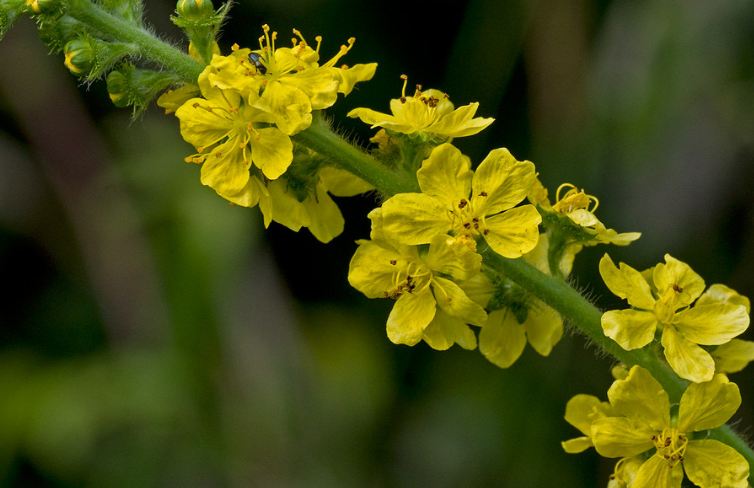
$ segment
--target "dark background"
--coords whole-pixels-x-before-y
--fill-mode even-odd
[[[0,298],[0,483],[10,486],[471,486],[550,487],[604,486],[613,463],[589,452],[576,456],[564,454],[558,442],[579,434],[562,419],[566,400],[580,392],[606,397],[611,359],[597,357],[581,337],[567,334],[548,359],[528,349],[511,369],[499,370],[475,351],[436,352],[421,344],[413,348],[391,345],[383,332],[390,302],[368,300],[347,286],[346,274],[355,239],[367,237],[372,198],[338,200],[348,220],[344,234],[325,247],[305,232],[295,233],[274,224],[265,232],[257,211],[231,206],[199,183],[198,168],[181,161],[192,149],[179,138],[177,119],[152,109],[135,121],[110,105],[103,82],[79,87],[58,56],[49,56],[27,18],[17,24],[0,44],[0,272],[5,285]],[[532,159],[551,193],[561,182],[569,181],[600,197],[599,218],[618,231],[642,231],[643,237],[627,249],[609,249],[611,255],[641,269],[661,261],[665,251],[691,264],[709,283],[724,282],[747,296],[754,296],[754,4],[746,2],[587,0],[431,2],[274,1],[238,2],[224,30],[221,45],[226,53],[232,43],[255,47],[264,22],[286,37],[294,26],[310,39],[321,33],[326,57],[352,34],[358,42],[344,62],[379,62],[378,74],[330,111],[340,128],[365,142],[372,131],[344,114],[358,105],[382,110],[400,93],[402,72],[413,82],[446,90],[457,105],[480,101],[480,115],[497,118],[488,131],[457,143],[477,163],[492,148],[506,146],[520,159]],[[578,255],[574,281],[606,308],[621,306],[602,284],[595,267],[605,248],[595,248]],[[146,4],[148,18],[161,36],[181,44],[181,35],[168,21],[173,4],[153,1]],[[751,435],[754,426],[752,372],[732,376],[744,393],[739,429]]]

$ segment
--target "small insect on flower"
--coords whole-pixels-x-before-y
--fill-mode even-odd
[[[261,57],[258,53],[252,52],[248,55],[248,60],[252,63],[260,74],[266,74],[267,70],[266,66],[262,62]]]

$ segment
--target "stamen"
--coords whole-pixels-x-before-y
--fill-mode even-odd
[[[587,196],[591,200],[589,201],[594,203],[594,207],[590,209],[588,208],[586,209],[592,213],[596,212],[596,211],[599,206],[599,200],[596,196],[590,195]]]
[[[321,35],[316,35],[315,38],[316,43],[317,43],[315,51],[319,54],[320,47],[322,40],[323,39]]]
[[[567,196],[570,191],[575,190],[576,190],[576,186],[570,183],[564,183],[560,185],[556,191],[556,202],[561,200]],[[561,197],[561,191],[564,189],[568,189],[565,196]]]
[[[404,74],[403,74],[399,76],[403,81],[403,85],[400,99],[402,103],[405,103],[406,99],[405,91],[406,91],[408,77]]]

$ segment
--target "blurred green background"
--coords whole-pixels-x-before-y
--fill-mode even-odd
[[[6,486],[432,486],[603,487],[614,464],[593,454],[565,455],[558,442],[578,434],[562,418],[566,399],[581,392],[605,397],[611,362],[588,347],[582,337],[567,334],[548,359],[529,350],[508,371],[495,368],[475,351],[434,352],[423,344],[412,348],[390,345],[383,330],[390,303],[368,300],[347,286],[346,275],[355,240],[368,235],[367,211],[375,205],[373,198],[339,200],[348,219],[345,233],[326,247],[305,232],[295,234],[274,224],[265,233],[257,211],[231,206],[199,183],[198,168],[181,162],[192,149],[179,138],[177,120],[153,109],[132,123],[127,112],[111,108],[102,82],[83,88],[64,68],[61,56],[49,57],[28,19],[18,23],[0,44],[0,268],[5,285],[0,300],[0,483]],[[284,34],[296,26],[309,38],[322,33],[326,55],[353,34],[358,40],[346,63],[378,61],[378,75],[331,110],[341,128],[365,142],[371,131],[343,115],[356,105],[382,109],[400,92],[402,72],[413,82],[448,91],[456,104],[481,101],[480,114],[498,119],[488,131],[458,144],[477,162],[493,147],[507,146],[521,159],[532,159],[550,190],[567,180],[602,198],[599,216],[611,228],[645,233],[632,247],[609,252],[641,269],[660,261],[666,251],[691,264],[709,283],[724,282],[750,297],[754,297],[754,4],[748,0],[704,1],[603,0],[384,2],[258,0],[237,2],[220,44],[255,45],[263,22]],[[578,257],[573,280],[603,306],[618,306],[595,272],[603,248],[588,250]],[[739,430],[754,433],[754,372],[734,375],[744,394]],[[165,37],[181,43],[180,34],[168,21],[172,3],[149,1],[147,17]]]

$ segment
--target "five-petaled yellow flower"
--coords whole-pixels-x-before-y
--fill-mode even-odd
[[[590,437],[598,454],[611,458],[630,458],[642,454],[649,454],[637,469],[630,488],[681,487],[684,473],[690,481],[703,488],[723,487],[730,488],[746,488],[748,484],[749,466],[745,458],[733,448],[719,441],[695,434],[722,426],[740,407],[741,399],[738,387],[721,374],[715,375],[708,383],[691,383],[682,396],[677,414],[671,415],[671,405],[667,394],[659,383],[644,369],[634,365],[626,379],[615,381],[608,391],[610,406],[607,414],[591,421]]]
[[[496,253],[509,258],[517,258],[533,249],[536,245],[539,237],[538,228],[541,218],[534,205],[515,206],[524,199],[535,177],[534,165],[529,161],[518,162],[507,149],[496,149],[490,152],[474,173],[471,169],[470,160],[455,147],[447,143],[436,147],[417,173],[421,193],[404,193],[396,195],[384,202],[382,207],[383,231],[397,241],[407,245],[427,244],[437,235],[450,234],[473,250],[476,250],[476,238],[483,238]]]
[[[479,104],[475,102],[456,109],[449,99],[447,94],[435,89],[422,90],[419,84],[413,96],[406,96],[407,76],[401,75],[404,81],[401,97],[390,101],[390,107],[392,115],[379,112],[366,108],[357,108],[348,113],[348,117],[359,118],[363,123],[371,124],[372,128],[379,127],[395,132],[410,135],[419,135],[429,139],[434,139],[446,141],[456,137],[462,137],[477,134],[491,124],[495,120],[491,118],[474,117]]]
[[[666,254],[664,262],[643,274],[622,262],[617,268],[607,253],[598,264],[603,279],[611,292],[628,301],[632,309],[609,311],[602,316],[602,327],[605,334],[613,339],[626,350],[641,348],[652,342],[658,329],[662,332],[661,341],[666,359],[675,372],[683,378],[695,382],[703,382],[711,380],[715,372],[713,356],[699,345],[722,345],[743,332],[749,326],[749,317],[746,306],[722,294],[718,285],[713,285],[704,295],[705,282],[688,265]]]
[[[473,332],[466,324],[483,325],[486,319],[486,314],[482,306],[472,301],[457,282],[469,279],[480,272],[481,260],[480,256],[452,243],[447,236],[437,235],[425,251],[417,246],[405,246],[382,240],[359,241],[359,246],[350,263],[348,279],[350,284],[370,298],[389,298],[396,301],[387,321],[387,333],[390,340],[397,344],[414,345],[423,339],[431,346],[437,349],[446,349],[455,342],[468,349],[476,348],[476,339]]]

